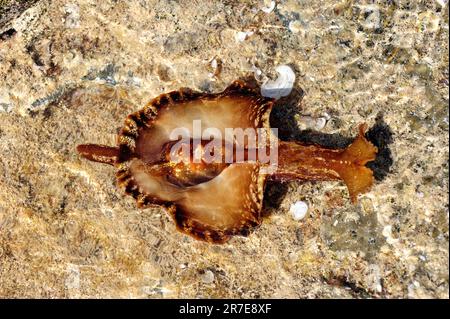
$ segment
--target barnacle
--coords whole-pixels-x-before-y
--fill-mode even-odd
[[[216,243],[226,242],[233,235],[248,235],[253,228],[261,223],[261,212],[265,181],[270,180],[276,181],[301,180],[342,180],[346,183],[352,201],[356,201],[357,195],[367,191],[373,182],[373,172],[364,164],[375,159],[377,148],[364,138],[365,125],[360,125],[359,134],[352,144],[345,149],[329,149],[314,145],[303,145],[299,143],[279,141],[271,132],[269,116],[275,99],[261,96],[259,92],[239,81],[235,81],[222,92],[214,94],[197,92],[187,89],[182,89],[161,95],[152,100],[141,110],[128,116],[118,138],[118,147],[112,147],[90,144],[78,145],[77,150],[82,156],[90,160],[115,165],[118,186],[136,199],[138,206],[160,205],[165,207],[174,220],[179,230],[196,238]],[[263,148],[267,152],[267,144],[261,143],[265,139],[277,140],[277,167],[259,158],[250,160],[249,154]],[[221,138],[213,150],[218,156],[216,161],[206,161],[205,157],[212,152],[208,149],[209,139],[195,131],[195,121],[201,121],[202,127],[211,129]],[[253,141],[246,139],[238,141],[227,133],[227,128],[248,129],[266,129],[268,134]],[[177,130],[187,135],[189,139],[172,138],[171,133]],[[186,152],[173,154],[174,144]],[[233,155],[231,161],[224,160],[229,149]]]

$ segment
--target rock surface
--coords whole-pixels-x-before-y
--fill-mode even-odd
[[[23,12],[29,8],[33,5],[40,0],[0,0],[0,29],[3,29],[7,27],[13,19],[17,18]]]
[[[207,7],[196,1],[114,1],[62,0],[30,2],[30,6],[17,7],[18,1],[2,0],[0,8],[0,297],[140,297],[184,297],[395,298],[448,298],[449,255],[448,174],[448,1],[389,1],[379,5],[365,5],[350,1],[277,1],[274,11],[264,13],[265,1],[253,0],[237,2],[210,1]],[[237,78],[252,74],[256,67],[273,80],[276,76],[275,67],[286,63],[297,73],[293,93],[279,102],[273,115],[283,124],[285,138],[300,138],[298,117],[330,115],[322,132],[355,135],[357,124],[366,121],[371,127],[381,112],[394,134],[391,149],[394,162],[388,175],[352,206],[343,185],[337,182],[284,184],[266,188],[266,221],[249,238],[236,238],[221,246],[199,242],[175,231],[174,224],[161,208],[138,210],[133,200],[115,189],[114,169],[82,160],[74,151],[78,143],[92,142],[112,145],[126,115],[140,108],[151,98],[163,92],[184,87],[217,92]],[[289,207],[299,199],[308,202],[309,210],[307,218],[296,222],[289,214]],[[220,61],[220,72],[211,71],[211,60]],[[238,32],[249,34],[243,41],[236,42]]]

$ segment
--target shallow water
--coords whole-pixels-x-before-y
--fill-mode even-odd
[[[196,1],[117,1],[58,0],[38,2],[16,18],[0,18],[0,256],[0,297],[249,297],[336,298],[375,297],[448,298],[448,5],[446,0],[368,4],[352,1],[279,1],[272,13],[263,12],[264,0],[225,4],[212,0],[207,7]],[[390,148],[394,162],[389,173],[353,206],[341,182],[293,183],[266,187],[264,223],[247,238],[236,237],[223,246],[196,241],[176,231],[173,222],[161,208],[139,209],[115,187],[114,169],[82,160],[74,151],[77,144],[88,142],[112,145],[126,115],[141,108],[147,101],[161,93],[183,87],[214,92],[224,89],[232,80],[251,75],[258,68],[267,78],[276,78],[275,66],[289,64],[297,75],[293,93],[279,101],[272,118],[285,139],[301,139],[306,117],[327,118],[321,132],[354,136],[361,121],[373,126],[380,115],[394,133]],[[308,213],[302,220],[294,220],[288,209],[300,199],[308,204]],[[0,1],[3,10],[14,1]]]

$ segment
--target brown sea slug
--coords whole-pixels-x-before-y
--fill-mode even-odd
[[[164,206],[173,218],[179,230],[196,238],[216,243],[224,243],[233,235],[248,235],[253,228],[260,224],[265,181],[312,180],[343,180],[347,186],[351,200],[355,202],[358,195],[367,191],[373,183],[373,172],[364,164],[375,159],[377,149],[364,136],[366,125],[360,125],[358,135],[350,146],[344,149],[329,149],[314,145],[303,145],[299,143],[281,141],[272,133],[269,123],[269,117],[274,100],[263,96],[242,82],[236,81],[221,93],[212,94],[183,89],[160,95],[151,101],[141,110],[128,116],[118,138],[118,147],[111,147],[92,144],[78,145],[77,150],[82,156],[93,161],[114,165],[117,170],[116,176],[119,187],[135,198],[139,207],[154,205]],[[265,129],[266,135],[258,136],[254,142],[249,138],[239,139],[229,134],[228,128],[243,129]],[[194,135],[195,121],[200,121],[203,128],[214,128],[213,133],[223,138],[210,147],[210,139]],[[249,155],[266,154],[277,150],[276,165]],[[173,139],[172,132],[182,127],[188,139]],[[205,158],[213,153],[217,156],[214,161],[206,161]],[[174,153],[174,145],[188,152]],[[231,161],[224,159],[231,149]],[[269,143],[262,142],[275,141],[276,149]]]

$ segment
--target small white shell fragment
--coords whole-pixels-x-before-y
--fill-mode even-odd
[[[287,96],[291,93],[295,79],[295,74],[293,70],[289,66],[285,65],[281,65],[276,68],[276,70],[279,75],[277,79],[273,81],[268,80],[261,85],[261,96],[268,97],[278,99],[281,97]]]
[[[261,8],[262,11],[266,13],[270,13],[275,9],[276,3],[275,1],[270,1],[270,5],[266,7]]]
[[[390,225],[388,225],[384,227],[382,231],[382,235],[386,238],[386,242],[391,245],[396,243],[400,240],[392,237],[392,226]]]
[[[235,40],[238,42],[242,42],[246,40],[249,37],[255,33],[252,31],[248,31],[244,32],[242,31],[238,31],[235,36]]]
[[[293,33],[297,33],[301,31],[302,30],[302,26],[300,21],[296,20],[292,21],[290,21],[288,26],[289,30]]]
[[[221,73],[221,69],[222,65],[221,64],[221,60],[216,57],[214,57],[208,61],[209,63],[209,67],[210,71],[209,74],[210,78],[214,79],[216,77]]]
[[[202,275],[202,279],[203,283],[208,284],[214,282],[214,273],[212,271],[208,270],[206,270]]]
[[[299,122],[300,129],[304,130],[308,129],[312,129],[318,131],[324,128],[326,124],[327,120],[325,117],[319,117],[317,118],[309,116],[300,116],[297,118],[298,124]]]
[[[436,1],[442,8],[445,7],[445,6],[448,1],[449,0],[436,0]]]
[[[391,235],[392,230],[392,226],[388,225],[384,227],[382,232],[383,236],[388,237],[392,236]]]
[[[218,67],[218,63],[216,59],[217,58],[213,58],[211,61],[211,66],[214,70],[215,69]]]
[[[320,118],[316,118],[316,123],[315,128],[316,130],[320,130],[324,128],[326,124],[327,121],[326,118],[322,117],[318,117]]]
[[[305,202],[301,201],[298,201],[291,205],[291,206],[289,210],[294,220],[302,220],[306,215],[308,210],[308,206]]]

